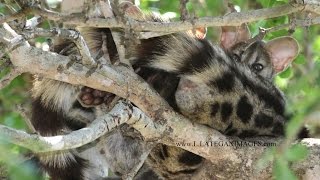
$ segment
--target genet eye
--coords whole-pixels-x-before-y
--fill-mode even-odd
[[[263,70],[263,68],[264,68],[262,64],[258,63],[254,63],[252,66],[253,70],[257,72],[261,72],[259,71]]]
[[[241,60],[241,58],[238,54],[234,53],[232,55],[232,59],[238,62],[242,61]]]

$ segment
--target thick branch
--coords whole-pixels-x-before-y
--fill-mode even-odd
[[[315,13],[320,14],[320,7],[318,2],[313,0],[304,0],[304,2],[291,3],[277,7],[261,9],[257,10],[253,10],[245,12],[235,12],[228,14],[224,16],[212,17],[205,17],[199,18],[195,20],[189,20],[181,22],[159,23],[153,22],[140,22],[132,20],[130,23],[131,28],[137,31],[171,32],[184,31],[195,28],[199,27],[222,26],[238,26],[245,23],[268,19],[282,16],[302,11],[310,11]],[[7,17],[0,18],[0,23],[6,22],[22,17],[21,14],[25,14],[25,11],[31,12],[51,20],[58,21],[62,21],[66,24],[71,24],[79,26],[88,27],[98,27],[121,28],[126,28],[128,25],[121,21],[118,21],[114,18],[98,18],[86,19],[80,14],[64,14],[51,11],[35,6],[31,7],[25,8],[21,11],[23,12],[18,12],[19,16],[15,14]],[[316,20],[312,23],[317,24],[320,22]]]
[[[177,146],[176,142],[182,142],[199,143],[199,140],[206,142],[230,142],[230,139],[210,128],[193,124],[182,116],[174,112],[167,104],[164,100],[143,81],[135,74],[126,68],[118,66],[103,66],[87,77],[88,68],[80,64],[74,63],[70,65],[70,58],[47,52],[31,47],[26,44],[23,44],[9,53],[13,64],[20,69],[36,74],[40,74],[46,77],[78,85],[79,84],[88,86],[97,89],[110,92],[130,100],[155,121],[147,121],[147,123],[140,120],[141,111],[136,115],[137,119],[133,122],[127,122],[130,118],[130,110],[124,110],[120,112],[115,116],[109,114],[104,116],[103,119],[97,119],[90,127],[73,132],[66,136],[44,137],[40,137],[36,135],[30,135],[1,126],[1,133],[8,134],[13,138],[12,141],[31,148],[35,151],[56,150],[73,148],[78,147],[95,139],[105,134],[113,127],[126,122],[140,131],[142,135],[148,139],[155,140],[160,140],[161,143]],[[236,150],[231,146],[218,146],[214,147],[200,146],[185,146],[180,147],[200,155],[213,162],[218,162],[223,161],[227,166],[234,167],[247,167],[251,173],[254,169],[253,162],[263,153],[266,147],[254,147],[246,146]],[[262,10],[251,11],[253,19],[244,18],[250,14],[233,13],[218,19],[208,19],[205,23],[202,18],[192,22],[181,23],[179,28],[175,25],[175,31],[182,30],[178,28],[190,29],[194,27],[202,26],[201,23],[206,26],[216,24],[227,23],[230,25],[262,19],[278,16],[288,14],[302,10],[303,5],[298,5],[289,9],[286,5],[280,7]],[[319,157],[314,157],[314,159],[308,159],[308,163],[301,164],[298,168],[304,169],[319,165]],[[309,146],[313,153],[319,154],[319,144],[313,144]],[[157,26],[157,31],[162,31],[161,28],[166,28],[166,31],[173,23],[169,23],[164,25],[162,23],[160,30]],[[30,142],[38,141],[42,142],[40,150]],[[139,30],[155,30],[145,25],[145,28]],[[267,177],[266,173],[261,173],[258,177]],[[85,25],[92,26],[89,19]],[[242,170],[236,168],[233,172]],[[121,23],[117,22],[119,26],[123,26]],[[75,21],[70,19],[69,23]]]
[[[177,146],[177,143],[185,142],[187,145],[179,147],[198,154],[213,162],[213,164],[209,163],[208,167],[215,168],[211,171],[216,171],[215,162],[223,162],[223,166],[229,167],[220,172],[226,175],[226,171],[232,175],[245,172],[244,177],[254,177],[267,178],[270,174],[270,169],[257,174],[256,172],[256,161],[265,151],[267,147],[264,143],[268,145],[274,145],[278,143],[277,139],[261,139],[257,140],[251,139],[251,141],[242,141],[237,138],[226,138],[221,134],[212,129],[198,125],[193,124],[177,114],[170,114],[169,125],[173,131],[169,132],[160,142],[170,145]],[[29,135],[21,131],[10,129],[4,126],[0,126],[1,134],[11,137],[10,141],[29,148],[37,152],[53,150],[59,150],[79,147],[103,135],[119,125],[126,122],[141,132],[144,137],[149,139],[158,139],[157,136],[162,135],[161,125],[154,123],[148,118],[137,108],[129,106],[119,103],[109,114],[99,118],[93,122],[93,124],[87,127],[63,136],[45,137],[41,137],[37,135]],[[294,165],[293,168],[298,172],[300,177],[308,169],[319,166],[320,157],[318,156],[320,149],[320,141],[315,139],[306,139],[301,142],[308,147],[311,155],[306,160]],[[40,141],[40,146],[34,146],[34,144],[39,144]],[[246,167],[244,169],[234,167]],[[198,133],[189,133],[191,131]],[[188,145],[187,143],[193,144]]]

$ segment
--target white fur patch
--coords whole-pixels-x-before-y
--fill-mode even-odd
[[[202,48],[202,44],[198,41],[195,39],[184,34],[180,34],[176,35],[171,35],[167,42],[163,42],[163,43],[167,50],[168,50],[166,54],[162,55],[159,55],[156,59],[158,60],[150,62],[150,66],[156,68],[165,70],[169,72],[171,72],[178,71],[185,63],[185,59],[189,58],[191,56]]]
[[[46,164],[51,167],[58,167],[62,168],[67,166],[70,164],[68,163],[74,162],[76,161],[74,156],[71,152],[67,151],[58,151],[60,152],[55,152],[43,153],[39,154],[39,158],[42,163]]]
[[[51,108],[55,110],[64,110],[64,112],[68,112],[77,98],[77,94],[78,94],[80,90],[80,86],[76,86],[62,82],[50,79],[44,79],[40,80],[36,79],[34,82],[34,85],[32,89],[32,93],[34,98],[40,97],[42,102],[46,107]]]

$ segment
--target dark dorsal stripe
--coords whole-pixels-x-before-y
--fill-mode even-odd
[[[201,72],[205,70],[206,68],[210,67],[211,61],[215,59],[215,53],[210,42],[205,40],[198,40],[199,43],[203,46],[199,47],[194,46],[194,48],[197,48],[196,52],[192,54],[191,55],[191,56],[185,59],[182,66],[179,69],[179,74],[192,74],[196,71],[197,72]]]
[[[216,116],[216,115],[220,108],[220,104],[217,102],[211,105],[211,115],[212,117]]]
[[[222,76],[209,82],[209,85],[216,87],[220,93],[231,92],[233,89],[235,85],[235,75],[231,72],[225,72]]]

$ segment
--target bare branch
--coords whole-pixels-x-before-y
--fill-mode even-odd
[[[83,37],[81,36],[79,32],[72,30],[63,29],[55,28],[48,30],[40,28],[37,28],[27,32],[23,32],[23,36],[27,39],[32,39],[40,36],[47,37],[59,37],[71,40],[75,43],[83,59],[82,60],[83,64],[91,66],[95,66],[96,65],[95,61],[92,57],[88,47],[85,42]]]
[[[266,29],[267,33],[272,32],[274,32],[282,29],[294,27],[307,27],[313,25],[320,24],[320,17],[315,17],[317,18],[309,19],[303,19],[305,20],[297,19],[293,20],[289,23],[288,24],[284,24],[282,25],[269,28]]]
[[[193,124],[177,114],[176,115],[168,114],[170,124],[171,132],[166,132],[164,138],[159,141],[169,145],[177,146],[175,142],[183,142],[195,144],[194,146],[178,146],[182,148],[200,155],[213,162],[224,162],[224,166],[237,167],[246,167],[248,172],[254,177],[269,177],[270,169],[262,172],[257,175],[253,172],[256,170],[255,165],[256,158],[263,154],[267,147],[262,145],[265,143],[267,144],[278,143],[278,140],[269,138],[262,140],[251,139],[248,141],[242,141],[237,138],[226,138],[221,134],[210,128]],[[165,129],[147,117],[137,108],[120,103],[118,103],[114,109],[108,114],[97,118],[92,124],[85,128],[72,132],[68,135],[48,137],[43,137],[36,135],[32,135],[0,125],[0,134],[9,137],[11,142],[18,144],[31,149],[36,152],[41,152],[55,150],[60,150],[79,147],[103,135],[123,123],[131,124],[135,128],[139,130],[144,137],[155,140],[159,134],[163,134],[160,129]],[[318,165],[320,157],[310,157],[306,160],[294,166],[294,170],[304,169],[308,169]],[[301,142],[306,145],[313,154],[319,153],[320,141],[315,139],[306,139]],[[230,168],[230,172],[237,173],[244,170],[240,168]],[[213,145],[200,145],[199,142],[210,143]],[[229,145],[218,145],[221,143],[229,143]],[[154,130],[151,134],[148,130]],[[236,141],[238,144],[231,145]],[[202,132],[200,133],[188,133],[193,132]],[[131,176],[127,174],[128,178]]]
[[[93,141],[98,138],[102,136],[114,128],[127,121],[131,119],[139,118],[140,116],[136,114],[142,112],[136,108],[134,109],[139,111],[137,112],[131,108],[122,103],[118,103],[109,114],[107,114],[98,118],[87,127],[79,130],[78,131],[74,131],[67,135],[63,135],[50,137],[42,137],[38,135],[34,134],[28,134],[22,131],[17,130],[1,125],[0,126],[0,136],[8,137],[11,142],[24,147],[30,149],[35,152],[46,152],[50,151],[70,149],[78,147]]]
[[[29,109],[28,111],[26,107],[21,105],[17,105],[16,108],[17,110],[23,118],[27,125],[30,131],[30,133],[36,133],[36,131],[34,127],[31,122],[30,117],[31,119],[31,113]]]
[[[183,21],[187,20],[189,18],[189,14],[186,5],[187,7],[187,4],[189,0],[180,0],[180,16],[181,14],[180,20]]]
[[[235,140],[240,142],[238,138],[231,139],[210,128],[192,123],[187,119],[173,111],[163,99],[133,72],[125,67],[109,65],[104,65],[88,76],[89,68],[77,63],[70,64],[71,58],[40,50],[30,46],[19,36],[11,32],[14,38],[10,40],[4,39],[5,43],[9,45],[10,55],[13,65],[24,72],[39,74],[49,78],[73,84],[85,85],[97,89],[110,92],[129,100],[141,109],[125,105],[120,103],[108,114],[98,118],[89,126],[66,135],[50,137],[43,137],[36,135],[30,135],[23,132],[14,130],[4,126],[0,126],[0,134],[8,136],[12,142],[31,149],[37,152],[68,149],[79,147],[104,135],[112,129],[124,123],[130,124],[141,133],[146,140],[163,143],[168,145],[177,146],[176,142],[198,142],[202,140],[206,142],[222,142],[229,143]],[[297,2],[273,8],[257,10],[240,13],[231,13],[225,16],[206,18],[182,22],[164,23],[145,23],[134,21],[130,22],[130,27],[136,31],[142,31],[173,32],[191,29],[195,27],[237,25],[248,22],[285,15],[300,11],[313,11],[320,12],[316,7],[319,3],[309,0],[304,4]],[[247,146],[236,149],[231,146],[218,146],[210,148],[199,145],[180,147],[200,155],[212,162],[224,161],[227,166],[248,168],[250,173],[255,169],[252,162],[264,152],[267,147],[253,147]],[[127,28],[127,24],[114,18],[95,18],[87,20],[78,14],[67,15],[50,11],[36,6],[24,8],[24,10],[54,20],[62,20],[70,24],[75,24],[88,27],[116,27]],[[83,40],[73,31],[68,31],[66,36],[70,35],[78,44],[80,51],[84,51],[83,56],[89,59],[89,64],[94,62]],[[64,37],[64,32],[57,30],[53,32],[36,29],[29,37],[34,37],[35,34],[49,36],[60,35]],[[320,157],[316,156],[307,164],[300,164],[300,168],[308,169],[312,166],[318,166]],[[310,143],[309,146],[313,153],[319,154],[319,142],[314,143],[305,141],[303,143]],[[23,11],[0,20],[2,22],[21,18],[19,14],[24,13]],[[309,22],[305,21],[300,25],[307,25],[320,23],[316,18]],[[278,143],[277,139],[269,139],[262,142]],[[258,176],[264,177],[271,172],[267,170]],[[234,168],[228,171],[241,172],[240,168]],[[129,174],[125,178],[130,179],[133,175]]]
[[[228,14],[224,16],[212,17],[205,17],[199,18],[195,20],[187,20],[183,22],[158,23],[156,22],[140,22],[132,20],[130,23],[132,29],[136,31],[143,31],[166,32],[173,32],[184,31],[199,27],[222,26],[238,26],[244,23],[267,19],[271,18],[278,17],[302,11],[309,11],[320,14],[320,8],[319,3],[313,0],[306,0],[303,2],[296,2],[276,7],[249,11],[245,12],[235,12]],[[67,14],[59,13],[44,9],[37,6],[30,6],[32,7],[27,7],[15,14],[9,16],[1,17],[0,19],[0,23],[6,22],[23,17],[26,12],[31,12],[51,20],[58,21],[62,21],[66,24],[71,24],[76,25],[80,27],[98,27],[121,28],[126,28],[128,25],[121,21],[117,21],[115,18],[93,18],[87,19],[80,14]],[[312,24],[320,24],[319,20],[317,19],[312,20]]]

